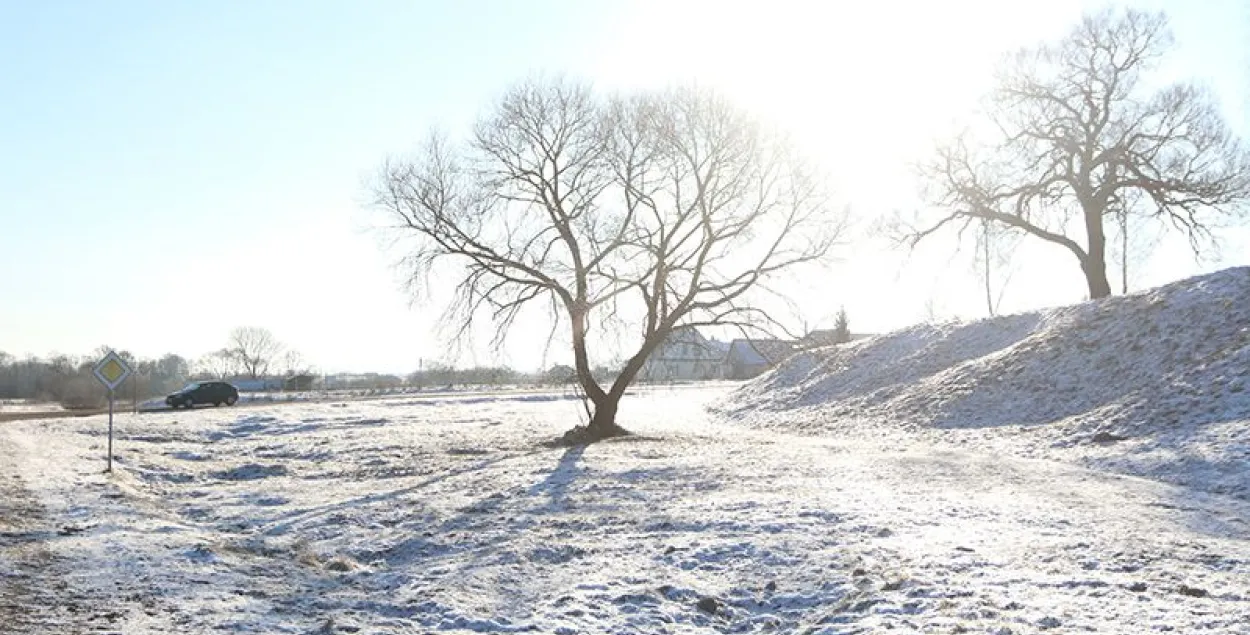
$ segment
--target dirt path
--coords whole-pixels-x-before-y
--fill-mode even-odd
[[[20,476],[14,472],[12,461],[7,461],[0,469],[0,623],[14,633],[35,632],[54,621],[61,622],[60,616],[49,615],[61,604],[57,597],[56,581],[47,575],[54,569],[55,559],[46,547],[48,541],[54,533],[50,530],[44,510],[25,488]],[[0,434],[0,455],[12,458],[15,448]]]
[[[11,635],[39,634],[120,633],[114,626],[122,614],[107,609],[95,594],[77,589],[69,572],[72,564],[54,554],[54,541],[74,534],[77,528],[56,526],[45,509],[27,488],[15,467],[16,447],[0,432],[0,457],[6,457],[0,467],[0,630]]]

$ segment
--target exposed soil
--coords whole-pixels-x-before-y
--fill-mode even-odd
[[[73,592],[62,576],[65,563],[54,557],[48,547],[50,541],[58,538],[58,530],[50,525],[43,507],[33,498],[21,479],[7,462],[0,466],[0,623],[7,634],[50,633],[49,626],[56,623],[59,633],[102,632],[95,626],[108,627],[109,618],[91,609],[93,603]],[[0,456],[13,456],[13,449],[7,445],[7,440],[0,435]]]

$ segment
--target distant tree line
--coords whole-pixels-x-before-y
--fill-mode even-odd
[[[0,400],[20,400],[60,404],[67,409],[94,409],[104,406],[108,395],[92,373],[92,367],[112,349],[135,371],[117,393],[120,401],[141,400],[170,393],[192,381],[207,379],[253,379],[281,376],[285,389],[310,390],[316,385],[323,389],[344,390],[383,390],[403,387],[440,388],[451,386],[548,386],[569,384],[576,380],[573,367],[558,365],[538,372],[523,372],[504,366],[477,366],[462,368],[437,362],[405,377],[391,374],[369,373],[335,376],[322,385],[299,353],[280,344],[266,329],[245,328],[232,330],[227,347],[193,360],[174,354],[140,359],[128,351],[102,345],[89,354],[78,356],[55,354],[45,358],[31,356],[20,358],[0,350]],[[615,377],[613,367],[600,365],[594,368],[595,376],[606,381]]]
[[[158,358],[140,359],[128,351],[116,350],[135,372],[117,392],[121,400],[144,399],[173,392],[190,381],[202,379],[235,378],[254,379],[275,376],[306,379],[305,384],[311,384],[311,369],[299,353],[283,345],[266,329],[246,327],[233,330],[228,338],[226,347],[194,361],[175,354],[167,354]],[[106,392],[92,373],[92,367],[113,347],[101,346],[87,356],[55,354],[47,358],[32,357],[20,358],[0,350],[0,399],[23,400],[58,403],[69,409],[89,409],[101,407],[107,398]]]
[[[92,355],[84,356],[54,355],[48,358],[28,357],[20,359],[0,350],[0,399],[54,402],[71,409],[97,408],[105,403],[106,391],[92,375],[93,366],[111,347],[101,346]],[[135,373],[120,390],[122,399],[134,397],[144,398],[173,391],[185,383],[191,375],[191,366],[188,360],[176,354],[169,354],[153,359],[138,359],[128,351],[118,351],[119,355],[134,369]]]
[[[534,372],[519,371],[506,366],[478,366],[466,368],[457,368],[451,365],[436,364],[410,374],[407,379],[408,385],[427,388],[453,386],[496,386],[513,385],[524,386],[547,385],[562,385],[576,382],[576,372],[573,367],[565,365],[555,365],[545,370]],[[602,380],[610,380],[616,376],[613,366],[599,365],[593,368],[596,377]]]

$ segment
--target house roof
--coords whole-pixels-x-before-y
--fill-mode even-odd
[[[722,361],[729,349],[729,344],[713,339],[708,339],[695,329],[689,328],[679,330],[672,333],[651,356],[652,360],[669,362],[678,361]]]
[[[839,332],[835,329],[823,329],[821,330],[814,330],[803,337],[799,344],[806,347],[814,347],[825,346],[839,343]]]

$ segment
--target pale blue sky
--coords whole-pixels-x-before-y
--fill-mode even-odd
[[[373,220],[361,206],[361,181],[386,155],[410,149],[433,124],[460,131],[508,84],[533,72],[566,72],[614,88],[697,79],[720,86],[766,117],[789,128],[830,170],[847,200],[870,215],[912,203],[907,164],[953,119],[972,105],[997,52],[1062,32],[1091,1],[842,3],[490,2],[309,1],[119,2],[0,2],[0,294],[0,350],[17,354],[82,353],[107,342],[148,357],[170,351],[194,357],[221,346],[231,326],[265,326],[327,371],[404,371],[443,352],[432,331],[440,307],[410,306],[375,237],[364,231]],[[979,315],[976,287],[963,266],[903,268],[901,258],[864,243],[826,280],[809,283],[824,292],[808,312],[817,319],[845,303],[858,330],[885,330],[921,319],[927,303],[950,315]],[[1180,45],[1175,68],[1212,85],[1240,130],[1250,129],[1250,7],[1242,0],[1139,3],[1170,10]],[[1005,305],[1016,309],[1080,299],[1075,269],[1056,281],[1049,268],[1025,264]],[[1151,284],[1227,264],[1250,264],[1250,240],[1235,234],[1221,261],[1198,266],[1172,246],[1142,276]],[[527,368],[542,361],[530,337],[502,360]],[[946,263],[948,243],[919,260]]]

